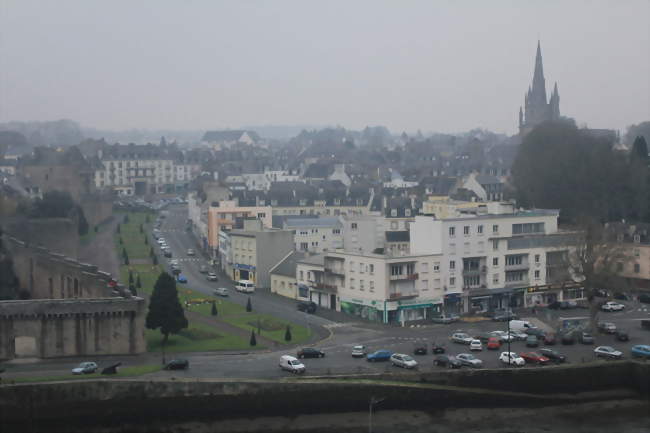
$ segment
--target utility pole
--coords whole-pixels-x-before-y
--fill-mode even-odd
[[[372,433],[372,415],[373,405],[379,404],[385,400],[385,398],[378,399],[373,396],[372,396],[369,401],[369,411],[368,432]]]

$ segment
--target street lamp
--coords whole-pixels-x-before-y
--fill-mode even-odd
[[[372,415],[373,405],[379,404],[385,400],[385,398],[380,399],[376,399],[373,395],[370,399],[369,404],[369,412],[368,429],[369,433],[372,433]]]

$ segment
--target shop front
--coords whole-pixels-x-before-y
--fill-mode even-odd
[[[462,302],[461,293],[452,293],[444,295],[442,308],[444,316],[448,316],[454,314],[459,315],[461,314]]]
[[[495,310],[521,307],[524,303],[524,292],[526,288],[499,288],[495,289],[480,289],[469,292],[465,297],[464,312],[475,314],[483,314],[491,312]]]
[[[353,299],[347,299],[341,298],[340,303],[340,311],[344,312],[344,313],[360,317],[367,320],[387,323],[384,320],[385,315],[382,309],[383,305],[379,301],[373,300]]]
[[[255,283],[256,279],[256,270],[255,266],[235,263],[233,266],[233,281],[245,280],[249,280]]]
[[[547,306],[555,302],[584,299],[584,290],[582,286],[576,283],[566,283],[564,284],[557,284],[534,286],[527,288],[525,296],[525,306],[528,307]]]

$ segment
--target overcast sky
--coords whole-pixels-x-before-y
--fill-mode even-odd
[[[650,119],[650,0],[575,1],[405,1],[328,1],[105,0],[0,0],[0,121],[73,119],[86,126],[110,129],[145,128],[190,129],[235,128],[245,124],[337,124],[358,130],[368,125],[385,125],[395,132],[416,130],[454,132],[480,127],[508,133],[516,132],[518,111],[532,78],[537,38],[541,40],[548,94],[558,81],[561,113],[591,127],[624,129],[627,125]]]

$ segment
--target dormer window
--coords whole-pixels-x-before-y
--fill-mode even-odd
[[[397,215],[397,209],[391,209],[391,215],[392,217],[396,217]]]
[[[340,205],[340,203],[341,203],[339,198],[335,198],[337,199],[334,199],[334,204],[336,205]]]
[[[277,200],[271,200],[271,205],[273,206],[277,206],[278,204]]]
[[[410,209],[406,209],[405,212],[405,216],[410,217],[411,215],[411,211]]]
[[[634,243],[640,243],[640,236],[639,234],[635,234],[634,237]]]
[[[305,199],[301,199],[300,202],[299,200],[300,206],[306,206],[307,202]]]

